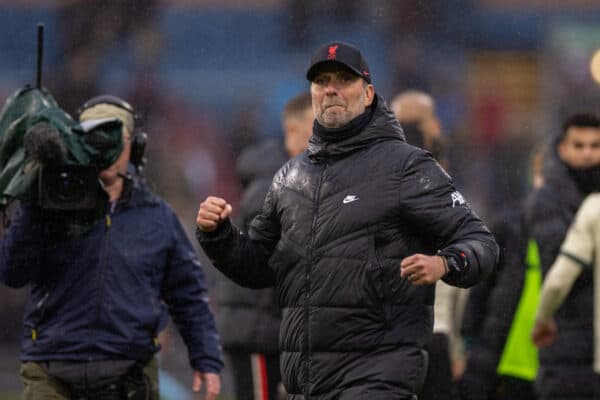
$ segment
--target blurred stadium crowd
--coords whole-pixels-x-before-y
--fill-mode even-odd
[[[243,149],[264,139],[281,137],[281,112],[287,100],[309,87],[304,77],[310,53],[317,44],[334,39],[357,44],[371,63],[376,90],[390,101],[397,93],[411,88],[426,91],[435,98],[448,147],[451,175],[484,221],[521,202],[531,187],[529,168],[532,150],[545,146],[560,130],[560,123],[571,111],[599,107],[600,89],[590,73],[590,61],[600,42],[599,1],[429,0],[425,1],[361,0],[127,0],[117,1],[39,0],[15,1],[0,0],[0,98],[4,99],[14,90],[35,80],[35,24],[42,22],[47,26],[43,83],[66,111],[74,113],[84,100],[103,92],[126,98],[140,113],[149,136],[147,178],[157,192],[171,203],[191,235],[199,201],[209,193],[233,200],[234,210],[242,188],[234,166]],[[24,293],[2,287],[0,291],[0,393],[18,392],[18,342]],[[176,377],[189,378],[185,358],[176,355],[184,350],[175,337],[164,338],[163,366]],[[215,274],[208,265],[204,272]]]

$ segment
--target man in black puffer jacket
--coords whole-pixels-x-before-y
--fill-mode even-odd
[[[425,377],[428,354],[423,350],[432,333],[435,282],[441,278],[453,285],[468,287],[479,281],[494,268],[498,252],[493,236],[469,207],[448,176],[427,151],[406,144],[399,123],[372,85],[369,67],[358,49],[341,41],[321,46],[313,55],[307,77],[311,83],[312,104],[316,119],[308,151],[289,161],[275,176],[261,214],[254,219],[246,236],[228,220],[232,207],[223,199],[209,196],[200,206],[197,221],[199,242],[221,271],[241,285],[256,288],[274,286],[282,315],[280,341],[282,377],[290,400],[415,399]]]
[[[553,144],[543,175],[545,180],[544,185],[529,197],[527,207],[527,224],[540,249],[541,265],[543,273],[547,273],[559,253],[560,247],[570,225],[584,197],[591,192],[600,190],[598,179],[600,175],[600,118],[593,114],[575,114],[566,120],[560,135]],[[554,317],[561,334],[550,347],[540,350],[540,368],[536,382],[541,399],[597,399],[600,393],[594,393],[594,383],[597,379],[592,369],[593,359],[593,275],[591,269],[583,272],[576,281],[569,295]]]

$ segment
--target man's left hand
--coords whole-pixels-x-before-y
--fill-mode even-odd
[[[192,388],[194,392],[199,392],[204,384],[205,388],[205,395],[204,400],[215,400],[220,393],[221,389],[221,385],[220,376],[215,373],[205,373],[198,371],[194,371],[193,386]]]
[[[403,259],[400,265],[401,273],[401,277],[402,277],[408,280],[414,285],[428,285],[433,284],[439,280],[446,272],[445,262],[440,255],[430,256],[422,254],[415,254]]]

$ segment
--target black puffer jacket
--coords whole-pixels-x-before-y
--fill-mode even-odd
[[[586,270],[579,276],[568,296],[555,315],[559,333],[555,342],[550,346],[540,351],[540,368],[537,380],[537,386],[543,399],[585,398],[594,399],[593,383],[596,379],[592,370],[593,358],[593,278],[592,270]],[[532,236],[539,246],[542,268],[545,275],[559,253],[561,244],[572,221],[584,197],[565,166],[553,152],[544,172],[545,184],[530,196],[527,207],[527,222]]]
[[[456,191],[449,177],[427,152],[407,144],[403,138],[400,125],[380,97],[372,118],[366,127],[356,135],[334,143],[322,141],[314,134],[307,152],[287,163],[275,177],[261,214],[252,222],[248,236],[242,235],[232,224],[224,223],[212,234],[197,232],[200,242],[217,267],[238,283],[257,288],[274,285],[283,316],[280,336],[281,368],[289,399],[338,400],[407,398],[420,390],[426,369],[426,357],[422,349],[432,334],[434,286],[416,287],[400,277],[399,264],[403,258],[417,252],[434,253],[439,249],[463,257],[468,266],[460,273],[453,274],[447,278],[462,286],[472,285],[493,269],[497,255],[497,246],[491,234]]]
[[[218,309],[216,316],[217,326],[224,349],[230,352],[258,353],[276,354],[278,350],[278,336],[281,319],[281,312],[276,303],[273,293],[273,289],[254,290],[242,287],[223,276],[219,276],[217,280],[217,286],[215,290]],[[239,205],[236,222],[242,231],[246,231],[252,219],[260,212],[274,175],[277,171],[288,159],[281,141],[269,140],[247,149],[238,157],[237,168],[241,181],[245,183],[245,188]]]

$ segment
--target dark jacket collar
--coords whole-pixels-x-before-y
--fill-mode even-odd
[[[395,116],[388,107],[383,97],[377,95],[374,104],[375,109],[372,117],[363,130],[356,134],[339,141],[327,141],[318,135],[313,134],[309,142],[308,153],[309,158],[313,160],[326,159],[340,157],[350,154],[354,152],[382,141],[393,140],[398,140],[405,141],[401,126]]]
[[[158,205],[160,201],[159,197],[153,193],[143,181],[139,177],[131,176],[126,178],[124,183],[123,194],[119,200],[119,204],[125,207],[130,207],[153,206]]]

